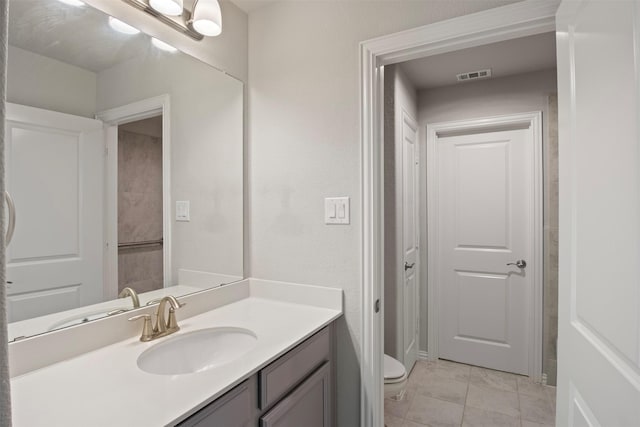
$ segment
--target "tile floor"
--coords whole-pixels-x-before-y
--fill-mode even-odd
[[[405,398],[401,401],[385,400],[385,422],[388,427],[443,427],[454,426],[495,427],[540,427],[553,426],[555,418],[555,387],[544,386],[531,382],[527,377],[446,361],[431,362],[419,360],[409,376]]]

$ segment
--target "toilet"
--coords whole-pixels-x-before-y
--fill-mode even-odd
[[[394,358],[384,353],[384,398],[392,398],[396,400],[401,400],[404,396],[407,379],[407,374],[404,365]]]

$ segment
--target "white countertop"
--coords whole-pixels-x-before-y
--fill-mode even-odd
[[[63,426],[153,427],[171,424],[214,400],[337,318],[342,314],[341,298],[330,297],[335,302],[324,306],[316,301],[311,302],[314,288],[327,295],[326,288],[310,287],[255,280],[247,297],[186,319],[178,317],[181,330],[172,336],[202,328],[231,326],[250,329],[258,336],[257,345],[251,352],[227,364],[199,373],[171,376],[148,374],[137,367],[137,358],[143,351],[167,338],[163,338],[147,343],[140,342],[138,337],[130,338],[15,377],[11,380],[14,427]]]

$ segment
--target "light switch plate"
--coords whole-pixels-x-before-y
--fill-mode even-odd
[[[190,221],[190,201],[176,201],[176,221]]]
[[[325,198],[325,224],[350,224],[350,201],[349,197],[335,197],[333,198]]]

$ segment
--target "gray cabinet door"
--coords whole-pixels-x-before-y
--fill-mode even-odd
[[[266,410],[286,395],[320,366],[331,358],[331,339],[330,328],[325,328],[262,370],[259,374],[260,394],[260,410]]]
[[[247,427],[255,424],[253,410],[252,394],[255,394],[255,381],[248,380],[212,403],[180,424],[179,427]]]
[[[260,427],[331,427],[332,416],[331,411],[331,364],[326,362],[302,383],[289,395],[282,400],[260,419]]]

